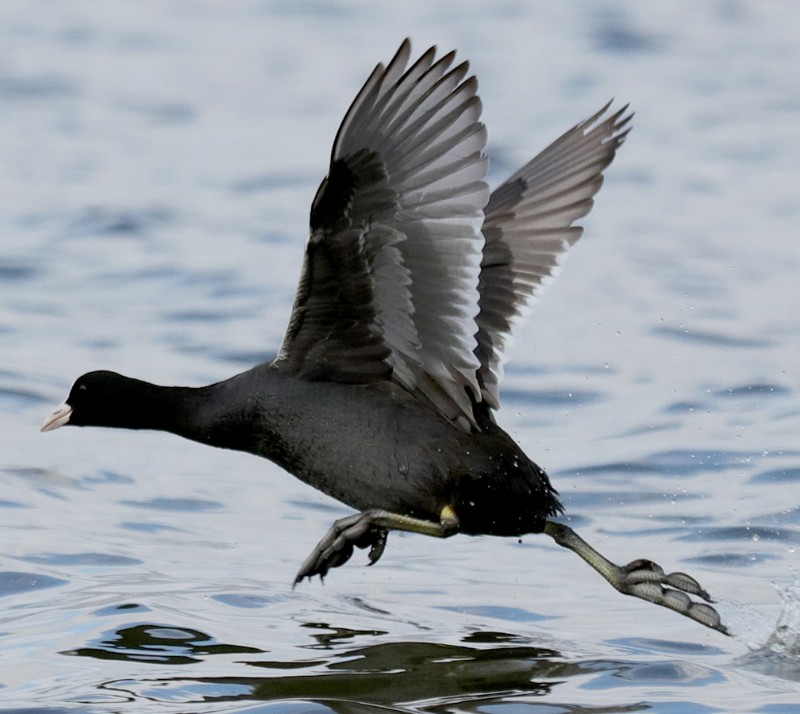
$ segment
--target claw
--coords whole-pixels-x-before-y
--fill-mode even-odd
[[[380,558],[382,556],[385,549],[388,536],[388,530],[382,529],[374,532],[374,537],[375,536],[369,550],[368,557],[369,561],[368,565],[371,566],[375,564]]]
[[[319,575],[321,579],[333,568],[343,565],[351,558],[355,547],[370,549],[368,555],[370,565],[374,564],[384,552],[387,538],[387,529],[372,526],[371,515],[367,512],[337,520],[303,563],[294,580],[293,587],[304,579]]]
[[[381,510],[370,510],[337,520],[303,563],[294,580],[294,587],[306,577],[310,579],[315,575],[322,577],[332,568],[342,566],[352,555],[354,547],[369,548],[368,557],[370,566],[376,563],[384,553],[389,529],[445,538],[457,533],[460,525],[451,507],[445,507],[442,511],[442,520],[437,522]]]

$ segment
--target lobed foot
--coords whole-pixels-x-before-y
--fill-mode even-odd
[[[365,548],[369,547],[369,566],[378,561],[384,551],[388,533],[386,529],[373,524],[373,512],[368,511],[337,520],[303,563],[294,580],[295,586],[306,577],[310,579],[317,574],[322,580],[331,568],[338,567],[347,562],[352,556],[354,547]]]
[[[727,627],[722,624],[720,614],[709,603],[713,601],[709,595],[694,578],[684,573],[678,572],[668,574],[657,564],[649,560],[639,559],[621,567],[617,566],[616,577],[609,578],[610,583],[621,592],[673,610],[723,634],[729,634]],[[691,600],[690,595],[699,596],[706,603],[701,603]]]
[[[608,581],[618,591],[670,609],[726,635],[730,634],[716,609],[707,603],[714,602],[709,595],[693,577],[679,572],[667,574],[660,566],[650,560],[638,559],[622,567],[614,564],[594,549],[566,525],[552,521],[546,521],[544,532],[552,537],[558,544],[575,552]],[[697,596],[706,602],[696,602],[689,596]]]

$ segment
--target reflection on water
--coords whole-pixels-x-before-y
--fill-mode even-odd
[[[411,708],[416,711],[450,711],[450,705],[458,705],[458,711],[485,712],[493,705],[533,703],[566,681],[576,679],[588,690],[656,682],[671,686],[700,687],[722,681],[722,675],[707,667],[671,659],[642,661],[609,659],[569,662],[556,650],[531,644],[518,635],[495,631],[475,631],[464,637],[458,646],[424,641],[385,641],[359,647],[360,640],[375,640],[388,633],[349,630],[322,623],[306,623],[301,626],[310,631],[309,656],[301,661],[270,660],[268,652],[214,641],[212,637],[196,631],[161,625],[143,624],[109,633],[94,646],[68,653],[83,657],[123,659],[169,665],[194,663],[203,658],[232,655],[250,670],[238,676],[215,677],[191,676],[160,678],[155,671],[149,679],[108,681],[99,686],[105,692],[117,692],[153,702],[217,702],[293,700],[301,699],[324,702],[335,711],[349,711],[352,704]],[[660,643],[664,655],[683,655],[689,652],[684,646]],[[653,647],[653,643],[625,642],[626,648]],[[696,656],[713,649],[695,646],[690,653]],[[580,711],[610,711],[590,707]]]
[[[108,659],[132,660],[151,663],[180,664],[187,664],[200,661],[203,657],[216,654],[231,654],[255,652],[252,648],[237,647],[215,643],[212,638],[199,632],[174,627],[145,624],[127,627],[107,634],[97,643],[65,654]]]
[[[542,711],[610,712],[641,711],[638,705],[590,705],[591,693],[616,693],[656,687],[687,691],[728,684],[727,674],[710,663],[726,653],[717,644],[629,637],[608,640],[616,656],[576,656],[574,643],[553,648],[553,640],[542,633],[534,637],[522,633],[518,625],[508,629],[471,629],[453,644],[407,635],[399,639],[389,628],[355,629],[334,624],[337,618],[293,624],[293,653],[288,657],[281,636],[272,648],[269,635],[262,636],[262,647],[222,641],[198,629],[148,619],[149,608],[129,603],[96,611],[96,617],[119,619],[124,623],[106,630],[82,647],[59,653],[63,656],[113,662],[140,670],[140,677],[126,676],[95,682],[96,694],[83,692],[82,701],[122,702],[131,700],[169,704],[245,704],[257,701],[270,702],[283,714],[294,711],[287,702],[308,701],[335,712],[366,711],[372,707],[406,711],[435,712],[463,711],[472,712],[503,711],[512,705],[535,713],[549,694],[564,700],[564,691],[581,691],[584,704],[566,709],[545,707]],[[785,610],[776,629],[765,644],[736,661],[732,666],[796,682],[800,602],[796,587],[784,594]],[[369,613],[393,616],[359,599],[349,599],[344,611],[363,610],[362,621],[369,622]],[[235,607],[270,607],[269,602],[238,602]],[[508,613],[495,612],[498,624]],[[483,617],[493,617],[488,606]]]

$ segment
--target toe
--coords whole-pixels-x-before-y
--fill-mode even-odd
[[[707,602],[713,602],[708,592],[704,590],[696,580],[687,574],[680,572],[670,573],[666,578],[664,582],[681,591],[698,596]]]

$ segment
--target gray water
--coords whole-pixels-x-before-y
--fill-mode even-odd
[[[800,488],[798,337],[800,286],[800,7],[791,2],[448,2],[358,3],[179,0],[140,2],[3,0],[0,14],[0,711],[322,712],[409,711],[508,714],[579,712],[800,712],[800,595],[798,591]],[[103,367],[165,384],[202,384],[225,378],[273,355],[281,339],[300,266],[310,201],[325,170],[333,135],[351,98],[375,63],[389,58],[406,34],[419,50],[434,42],[471,60],[481,82],[495,183],[613,95],[636,109],[635,128],[610,170],[583,239],[520,333],[508,364],[500,422],[553,477],[578,532],[619,563],[642,556],[694,574],[717,599],[732,639],[614,591],[574,556],[540,535],[516,539],[392,537],[381,563],[367,569],[363,552],[325,580],[290,589],[298,564],[344,508],[253,456],[213,450],[163,434],[67,429],[42,435],[37,428],[81,372]]]

